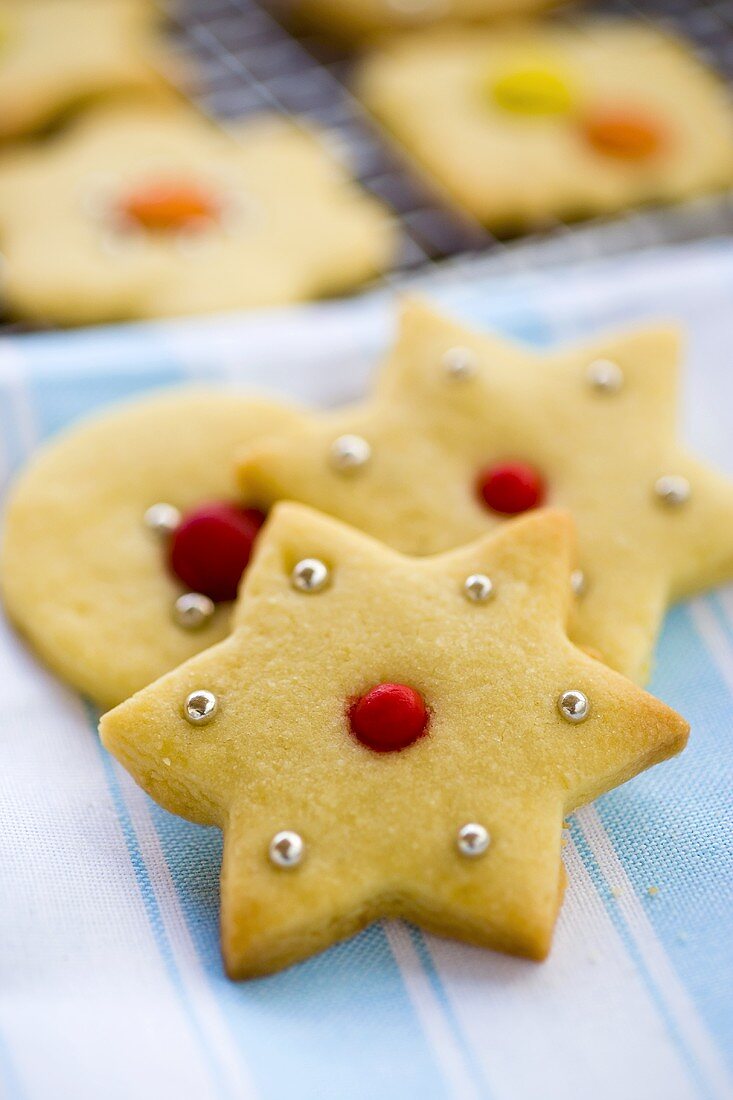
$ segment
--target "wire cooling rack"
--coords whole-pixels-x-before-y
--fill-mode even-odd
[[[388,280],[399,280],[434,263],[482,255],[492,263],[513,269],[545,263],[564,262],[615,252],[733,232],[733,194],[704,198],[670,207],[646,206],[621,215],[595,218],[570,225],[557,222],[548,223],[540,230],[512,240],[500,239],[443,199],[437,184],[431,188],[348,91],[352,59],[332,43],[313,34],[295,36],[286,27],[287,0],[169,0],[165,5],[179,49],[195,56],[199,82],[189,93],[205,112],[224,121],[270,110],[325,128],[334,138],[336,151],[365,188],[393,208],[401,227],[402,247]],[[642,7],[628,0],[562,8],[559,17],[572,21],[591,11],[630,16],[679,32],[733,85],[733,0],[645,0]]]

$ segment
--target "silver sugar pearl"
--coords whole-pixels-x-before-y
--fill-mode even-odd
[[[580,569],[574,569],[571,574],[570,581],[572,590],[576,597],[580,597],[586,592],[587,586],[587,580],[584,572]]]
[[[455,346],[448,349],[441,358],[442,366],[447,376],[454,380],[463,381],[475,376],[477,369],[477,356],[471,349],[463,346]]]
[[[215,612],[215,604],[208,596],[196,592],[189,592],[179,596],[174,605],[174,618],[177,624],[187,630],[196,630],[204,626],[213,616]]]
[[[319,592],[326,587],[330,579],[330,573],[328,568],[321,560],[313,558],[307,558],[298,562],[292,570],[290,579],[292,587],[297,591],[310,594]]]
[[[487,575],[479,573],[468,575],[463,585],[463,592],[466,598],[472,602],[482,603],[487,601],[492,597],[494,590],[493,583]]]
[[[194,725],[203,725],[209,722],[217,712],[218,706],[218,701],[216,696],[208,690],[200,689],[189,694],[184,705],[184,716],[188,722]]]
[[[175,506],[164,502],[159,502],[149,507],[144,514],[144,523],[149,530],[162,537],[170,537],[181,523],[181,513]]]
[[[682,505],[690,499],[691,493],[691,485],[685,477],[678,475],[664,475],[657,479],[654,486],[655,495],[662,503],[674,507]]]
[[[490,835],[487,829],[480,824],[472,822],[462,826],[457,835],[456,842],[458,850],[463,857],[474,858],[482,856],[487,850],[490,844]]]
[[[561,694],[557,702],[558,709],[562,717],[567,721],[571,723],[579,723],[584,721],[589,716],[590,710],[590,704],[587,696],[582,692],[576,689],[572,689],[566,691]]]
[[[592,388],[602,394],[610,394],[619,392],[624,384],[624,375],[622,369],[615,361],[608,359],[596,359],[587,366],[587,378]]]
[[[305,849],[304,842],[298,833],[288,830],[284,830],[275,834],[270,842],[268,852],[270,862],[277,867],[287,869],[297,866],[303,858]]]
[[[329,453],[330,466],[339,473],[347,473],[358,470],[368,462],[371,456],[371,446],[362,436],[347,434],[339,437],[332,443]]]

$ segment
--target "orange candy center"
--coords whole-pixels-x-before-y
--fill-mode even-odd
[[[665,136],[659,121],[633,108],[610,108],[597,111],[586,118],[583,124],[583,131],[586,139],[597,152],[604,155],[627,161],[640,161],[648,159],[655,155],[664,144]]]
[[[189,228],[196,225],[216,220],[220,213],[218,205],[211,194],[204,188],[192,183],[158,180],[142,186],[128,194],[120,203],[120,212],[125,221],[134,223],[151,232],[161,232]]]

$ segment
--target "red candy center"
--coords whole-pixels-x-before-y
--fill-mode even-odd
[[[428,713],[421,695],[412,688],[402,684],[384,683],[376,686],[352,704],[349,711],[350,729],[356,739],[366,746],[377,752],[399,751],[411,745],[425,733],[428,721]]]
[[[241,577],[249,561],[255,540],[265,518],[264,514],[253,508],[241,508],[229,503],[209,503],[201,506],[186,515],[172,536],[169,548],[169,564],[172,571],[190,590],[204,594],[216,602],[235,600]]]
[[[535,469],[526,464],[517,462],[504,464],[483,470],[478,477],[477,486],[478,495],[484,504],[493,511],[507,515],[515,515],[539,506],[545,498],[545,484]]]
[[[195,183],[161,179],[148,183],[129,193],[120,204],[120,211],[124,219],[132,222],[151,232],[162,232],[185,228],[194,225],[216,220],[219,214],[218,206],[210,193]]]
[[[629,161],[644,161],[655,155],[664,144],[665,136],[657,119],[647,115],[636,109],[619,107],[598,110],[586,119],[583,125],[584,137],[597,152],[617,159]]]

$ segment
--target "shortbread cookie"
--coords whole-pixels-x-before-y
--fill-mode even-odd
[[[242,457],[240,483],[248,497],[263,506],[282,498],[301,501],[339,517],[406,553],[431,554],[458,546],[527,509],[543,504],[569,509],[578,523],[580,552],[579,594],[570,629],[575,642],[596,649],[607,663],[637,680],[647,676],[654,643],[667,603],[733,576],[733,485],[686,454],[677,440],[678,336],[674,329],[652,328],[541,354],[490,335],[477,334],[412,301],[406,305],[397,344],[379,377],[374,396],[362,405],[314,416],[274,439],[255,442]]]
[[[163,85],[163,72],[170,73],[171,63],[158,38],[159,15],[154,4],[145,0],[0,0],[0,138],[17,137],[45,126],[72,107],[109,93],[153,90]]]
[[[408,559],[346,526],[297,505],[278,505],[261,538],[239,601],[239,627],[227,641],[200,655],[105,716],[100,726],[103,742],[152,796],[173,813],[223,828],[222,943],[227,972],[234,978],[267,973],[312,954],[382,916],[405,917],[442,934],[541,960],[547,954],[565,880],[560,855],[563,814],[683,748],[688,726],[677,714],[569,643],[563,629],[570,601],[571,523],[566,516],[544,512],[444,556]]]
[[[310,24],[327,34],[339,37],[361,37],[378,33],[403,30],[446,21],[485,21],[500,16],[529,14],[554,6],[560,0],[276,0],[276,9],[296,19]]]
[[[261,119],[240,126],[237,140],[189,109],[118,105],[91,113],[51,145],[7,158],[0,168],[0,227],[7,266],[4,289],[11,309],[20,315],[66,323],[201,312],[286,303],[350,288],[390,263],[396,234],[387,212],[349,180],[318,137],[277,118]]]
[[[241,573],[259,525],[257,513],[236,510],[237,493],[231,473],[232,448],[263,433],[293,426],[299,414],[274,403],[219,390],[188,387],[145,398],[91,419],[44,447],[13,488],[7,510],[0,568],[0,585],[8,612],[47,663],[64,678],[105,707],[113,705],[228,633],[232,597],[236,594],[237,562]]]
[[[578,26],[549,25],[508,29],[426,32],[399,39],[366,61],[358,84],[363,100],[454,202],[491,228],[515,228],[553,218],[608,212],[649,200],[675,200],[729,185],[733,179],[733,117],[725,88],[680,42],[639,23],[588,21]]]

